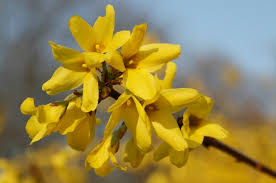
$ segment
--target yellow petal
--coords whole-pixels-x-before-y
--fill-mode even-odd
[[[154,160],[157,161],[158,161],[168,156],[169,155],[169,151],[171,148],[167,143],[163,142],[164,143],[161,143],[155,151],[153,157]]]
[[[154,129],[157,135],[176,150],[179,151],[183,151],[186,147],[187,149],[187,144],[180,130],[176,120],[175,119],[171,114],[166,111],[154,111],[149,114],[150,122],[151,120]]]
[[[35,142],[39,141],[40,140],[47,135],[48,130],[47,129],[47,124],[43,124],[43,128],[40,129],[42,130],[39,130],[37,134],[33,137],[31,142],[30,145],[31,145]]]
[[[91,72],[88,73],[84,80],[83,89],[83,100],[81,108],[82,111],[87,112],[94,111],[96,108],[98,104],[99,94],[98,84],[98,80],[95,72],[94,74],[92,70]]]
[[[96,42],[99,43],[100,43],[106,46],[110,42],[111,42],[113,34],[115,21],[115,13],[114,9],[112,5],[107,5],[106,8],[106,16],[102,17],[98,17],[93,27],[93,30],[95,34]]]
[[[169,89],[173,87],[173,82],[176,72],[177,68],[175,63],[171,62],[167,63],[167,65],[165,77],[161,82],[161,88],[164,89]]]
[[[110,174],[114,169],[114,167],[110,165],[109,160],[108,160],[101,166],[103,167],[97,168],[94,169],[96,175],[100,175],[98,176],[104,177]]]
[[[95,168],[101,168],[105,162],[109,159],[109,149],[111,145],[111,140],[112,136],[109,136],[92,150],[88,155],[86,159],[87,165],[88,163],[90,167]]]
[[[153,98],[156,94],[156,82],[154,78],[150,73],[143,70],[137,69],[127,69],[127,70],[124,74],[123,79],[125,80],[127,89],[129,90],[135,95],[145,100],[149,100]]]
[[[137,147],[133,138],[131,138],[128,142],[126,146],[124,156],[124,160],[125,162],[129,162],[133,168],[137,168],[141,163],[143,159],[145,154],[140,151],[139,150]]]
[[[147,26],[146,24],[142,24],[134,27],[131,35],[130,38],[122,48],[122,52],[124,59],[128,59],[130,58],[137,53],[140,47],[141,46],[146,32]]]
[[[85,62],[89,68],[100,67],[102,62],[105,60],[105,55],[101,53],[93,52],[85,52],[87,53],[83,53]]]
[[[124,93],[122,93],[118,99],[117,99],[115,103],[108,108],[108,112],[111,112],[116,109],[123,105],[131,96],[131,95]]]
[[[111,135],[113,131],[119,122],[122,118],[122,114],[121,113],[120,108],[116,109],[111,113],[111,114],[108,122],[105,128],[104,135],[104,139]]]
[[[121,109],[121,112],[123,116],[124,121],[128,129],[131,133],[139,149],[144,152],[148,152],[151,146],[151,135],[148,128],[147,123],[148,122],[144,121],[142,116],[139,116],[139,114],[136,108],[136,106],[133,100],[130,100],[130,104],[126,106]]]
[[[119,52],[117,51],[110,51],[105,54],[105,59],[108,64],[114,68],[120,71],[120,72],[124,72],[126,70],[123,59]]]
[[[109,156],[110,154],[110,159],[112,163],[114,166],[122,171],[126,171],[128,169],[126,167],[122,167],[117,161],[114,155],[114,153],[113,155],[110,151]]]
[[[144,45],[140,48],[138,53],[136,54],[135,59],[137,59],[140,61],[135,61],[138,63],[137,68],[142,68],[148,71],[149,72],[154,72],[160,69],[168,62],[179,57],[181,52],[181,50],[180,45],[168,44],[147,44],[149,45]]]
[[[178,88],[176,89],[170,89],[162,90],[162,91],[159,98],[155,103],[158,107],[162,109],[169,110],[173,113],[178,111],[181,110],[186,107],[190,104],[196,101],[200,96],[200,95],[197,90],[189,88]]]
[[[93,48],[93,46],[95,42],[95,35],[94,35],[92,27],[84,20],[79,16],[77,15],[75,15],[71,17],[69,21],[69,28],[73,36],[81,48],[86,51],[94,51]]]
[[[37,134],[36,132],[35,137],[34,135],[30,144],[31,145],[35,142],[36,142],[48,135],[50,135],[53,131],[54,133],[54,131],[56,127],[56,123],[45,123],[41,125],[43,126],[38,125],[39,122],[37,121],[38,122],[34,121],[37,119],[35,119],[30,123],[32,124],[29,124],[34,126],[31,128],[36,128]],[[30,129],[28,126],[28,130],[26,126],[27,133]],[[32,129],[33,131],[31,132],[34,132],[34,129]]]
[[[177,151],[173,149],[170,149],[169,154],[170,159],[171,163],[178,167],[179,168],[183,167],[186,163],[188,159],[189,155],[189,150],[188,148],[183,151]]]
[[[183,124],[181,128],[182,133],[184,137],[184,138],[188,138],[190,133],[190,126],[189,128],[190,124],[189,120],[190,114],[187,110],[183,113],[183,118],[182,122]]]
[[[36,109],[35,105],[34,104],[34,99],[29,97],[25,99],[22,103],[20,107],[21,113],[25,115],[31,115],[35,113]]]
[[[105,52],[113,51],[116,50],[122,46],[129,40],[130,36],[130,32],[128,31],[122,31],[115,33],[112,39],[112,40],[107,46],[104,51]]]
[[[76,127],[74,131],[67,134],[67,144],[71,146],[73,149],[81,151],[84,151],[91,142],[93,140],[95,128],[95,115],[93,112],[91,117],[88,113],[87,116],[87,117],[80,121],[79,125]]]
[[[48,104],[46,105],[41,105],[37,107],[36,115],[39,122],[42,123],[52,123],[57,122],[59,121],[61,116],[64,112],[65,110],[65,106],[63,105],[56,105]]]
[[[189,139],[195,141],[200,144],[202,144],[204,137],[205,136],[212,137],[218,139],[222,139],[226,137],[227,137],[228,132],[223,128],[220,125],[216,124],[206,124],[193,131]]]
[[[82,112],[80,108],[76,103],[77,102],[71,101],[73,102],[70,102],[67,108],[65,113],[62,117],[58,124],[59,132],[60,133],[63,135],[65,135],[70,132],[73,132],[84,119],[85,118],[87,117],[86,113]]]
[[[84,58],[83,57],[83,56],[79,51],[69,48],[56,44],[55,43],[50,41],[49,44],[50,44],[52,48],[52,52],[55,59],[60,62],[62,63],[71,64],[79,63],[79,64],[83,63]]]
[[[210,113],[212,109],[213,105],[212,99],[206,96],[204,96],[202,95],[198,100],[191,105],[189,105],[188,112],[200,119],[204,119],[207,118]]]
[[[136,98],[132,96],[132,98],[134,102],[138,113],[140,118],[142,118],[142,122],[143,121],[145,126],[147,129],[147,133],[144,134],[151,134],[151,124],[147,115],[144,109],[141,104]]]
[[[55,95],[62,92],[75,89],[79,87],[83,82],[83,80],[87,73],[83,70],[72,70],[68,68],[65,67],[67,66],[60,66],[55,72],[51,78],[51,79],[44,83],[42,87],[42,90],[47,92],[46,93],[49,95]]]
[[[43,124],[39,123],[36,117],[37,116],[31,116],[27,123],[25,128],[26,130],[26,131],[31,139],[33,139],[39,132],[40,131],[45,127],[45,124]]]

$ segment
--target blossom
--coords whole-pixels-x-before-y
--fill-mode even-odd
[[[100,67],[102,62],[107,61],[112,66],[121,71],[125,70],[122,59],[118,59],[118,52],[116,55],[116,50],[124,44],[128,40],[130,35],[129,31],[122,31],[117,33],[113,36],[115,17],[115,13],[113,7],[110,5],[106,5],[106,17],[99,17],[96,21],[93,27],[92,27],[80,17],[76,15],[70,18],[69,23],[69,28],[73,36],[84,52],[80,52],[76,50],[69,48],[50,42],[54,58],[59,62],[64,64],[58,68],[53,75],[50,80],[49,80],[43,84],[42,89],[50,95],[54,95],[64,91],[75,89],[83,84],[83,102],[81,108],[84,112],[94,111],[97,107],[99,95],[98,81],[96,69]],[[110,58],[114,58],[111,61]]]
[[[58,123],[57,128],[59,133],[63,135],[66,135],[67,139],[67,144],[71,146],[74,150],[84,151],[94,138],[96,119],[95,115],[95,111],[93,111],[89,113],[84,113],[81,109],[81,102],[80,98],[77,98],[76,100],[70,101],[66,110],[66,111]]]
[[[217,139],[221,139],[227,137],[227,131],[223,129],[219,124],[209,123],[206,119],[211,111],[213,104],[212,100],[209,97],[201,95],[196,102],[189,105],[187,110],[183,113],[183,124],[181,128],[182,135],[188,143],[188,147],[182,151],[178,151],[172,148],[168,143],[164,142],[160,145],[154,153],[154,161],[158,161],[162,159],[167,156],[169,156],[171,163],[178,167],[181,167],[185,165],[188,159],[190,149],[195,148],[202,144],[203,140],[205,136],[212,137]]]
[[[149,151],[151,144],[151,128],[152,126],[157,135],[176,149],[180,151],[185,149],[187,146],[187,144],[183,137],[176,121],[172,115],[172,113],[176,112],[184,108],[189,104],[193,102],[199,98],[199,94],[196,90],[188,88],[180,88],[176,89],[163,89],[157,91],[159,91],[153,99],[149,100],[144,100],[142,105],[135,96],[131,94],[123,93],[118,99],[107,111],[112,112],[108,123],[105,130],[105,135],[109,135],[121,119],[122,119],[131,133],[138,148],[143,152]],[[163,81],[169,83],[171,77],[167,76],[167,78]],[[169,66],[168,72],[174,72],[173,68]],[[158,81],[155,83],[159,83]]]
[[[172,115],[173,113],[178,111],[186,107],[193,102],[198,99],[199,95],[198,91],[190,88],[182,88],[172,89],[173,80],[176,72],[176,65],[173,63],[168,63],[167,66],[165,78],[162,81],[157,78],[159,82],[159,91],[155,97],[151,100],[144,100],[143,106],[155,132],[159,137],[169,144],[176,150],[180,151],[184,150],[187,146],[187,144],[182,135],[177,122]]]
[[[85,113],[81,111],[81,103],[80,98],[70,101],[67,106],[63,105],[58,105],[52,104],[42,105],[35,107],[33,98],[28,98],[21,104],[21,112],[27,115],[31,115],[31,116],[26,125],[26,130],[32,140],[31,144],[54,132],[58,132],[63,135],[67,135],[67,142],[72,148],[77,150],[84,151],[89,144],[92,140],[94,136],[95,124],[96,123],[95,112]]]
[[[131,133],[138,148],[144,152],[150,151],[149,150],[151,146],[151,125],[147,116],[141,104],[135,96],[134,96],[130,93],[125,92],[121,95],[120,96],[114,104],[109,107],[108,112],[112,112],[108,122],[106,126],[104,134],[104,138],[109,136],[112,132],[120,120],[124,120],[124,122],[127,127],[127,128]]]
[[[154,44],[150,44],[142,45],[143,40],[146,32],[147,26],[146,24],[140,24],[142,25],[135,26],[129,40],[122,47],[121,53],[125,64],[126,70],[123,74],[123,80],[125,87],[129,90],[135,95],[145,100],[150,100],[156,95],[157,91],[157,87],[154,78],[151,73],[156,71],[160,69],[168,62],[178,57],[179,57],[181,50],[179,45],[169,44],[160,44],[162,43]]]
[[[129,162],[133,168],[137,168],[139,166],[143,159],[145,155],[145,153],[138,149],[133,138],[131,138],[126,145],[124,155],[124,160],[125,162]]]
[[[57,130],[56,126],[61,116],[64,112],[65,110],[65,106],[61,105],[51,105],[53,104],[42,105],[35,107],[33,98],[26,98],[21,105],[20,109],[23,114],[27,115],[31,115],[31,116],[26,125],[26,131],[32,140],[30,144],[32,144],[53,132],[56,132]]]
[[[202,95],[197,102],[194,103],[189,106],[187,110],[183,113],[183,125],[181,129],[185,138],[187,138],[189,145],[190,148],[194,148],[202,144],[203,141],[205,136],[210,137],[212,137],[218,139],[222,139],[226,137],[228,132],[218,124],[209,122],[210,121],[206,119],[209,115],[211,111],[213,106],[213,102],[212,99],[206,96]]]
[[[123,171],[126,171],[126,168],[119,165],[114,155],[115,153],[114,149],[112,147],[112,135],[109,135],[109,136],[103,139],[101,143],[92,150],[87,156],[85,166],[86,164],[86,169],[89,170],[92,168],[94,168],[94,170],[97,175],[102,176],[102,177],[107,175],[113,171],[114,167],[110,165],[109,161],[111,160],[112,164],[117,168]]]

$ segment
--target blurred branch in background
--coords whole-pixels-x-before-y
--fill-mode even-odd
[[[257,161],[251,158],[239,151],[226,144],[223,143],[218,140],[211,137],[205,137],[203,143],[203,145],[207,148],[212,147],[224,152],[233,157],[239,162],[244,163],[252,167],[258,171],[262,172],[275,178],[276,178],[276,171]]]

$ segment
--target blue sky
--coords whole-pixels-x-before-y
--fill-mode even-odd
[[[192,50],[195,54],[208,51],[219,50],[232,57],[236,64],[240,66],[243,72],[249,75],[262,75],[270,77],[276,75],[276,0],[267,0],[263,1],[257,0],[207,0],[144,0],[107,0],[105,4],[111,3],[115,5],[116,11],[124,11],[124,9],[116,8],[117,2],[125,2],[132,7],[127,11],[132,11],[134,15],[138,12],[145,12],[146,19],[150,28],[151,23],[157,25],[164,30],[169,41],[182,45],[182,58],[185,59],[186,53]],[[64,13],[64,16],[56,17],[59,22],[67,22],[69,17],[76,14],[89,18],[98,16],[98,10],[104,11],[104,7],[97,6],[101,0],[96,1],[92,0],[84,0],[83,3],[78,3],[69,11]],[[24,26],[36,26],[32,22],[28,22],[28,12],[16,11],[11,11],[15,5],[11,3],[4,9],[4,12],[15,12],[11,16],[13,17],[8,25],[9,37],[10,40],[14,39],[19,32],[24,30]],[[68,35],[70,34],[66,23],[56,25],[62,25],[61,30],[66,30]],[[23,1],[19,6],[24,6]]]
[[[208,50],[217,49],[221,50],[232,57],[236,64],[238,64],[244,72],[250,75],[263,75],[270,76],[276,74],[276,0],[259,1],[255,0],[245,0],[241,1],[237,0],[226,1],[220,0],[196,0],[192,1],[184,0],[163,0],[155,1],[141,0],[139,1],[128,1],[135,7],[144,11],[150,11],[149,17],[160,26],[165,28],[170,39],[175,43],[179,43],[199,52]],[[183,49],[183,54],[186,52]]]

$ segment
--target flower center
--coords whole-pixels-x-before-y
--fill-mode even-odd
[[[129,98],[129,100],[127,100],[126,105],[129,106],[130,106],[132,102]]]
[[[100,43],[96,43],[94,47],[95,51],[99,53],[101,53],[105,48],[105,46],[104,45]]]
[[[189,117],[190,127],[198,127],[201,123],[202,119],[200,119],[193,115],[190,115]]]
[[[156,105],[152,104],[148,105],[145,107],[145,110],[148,114],[148,112],[157,111],[158,109]]]

